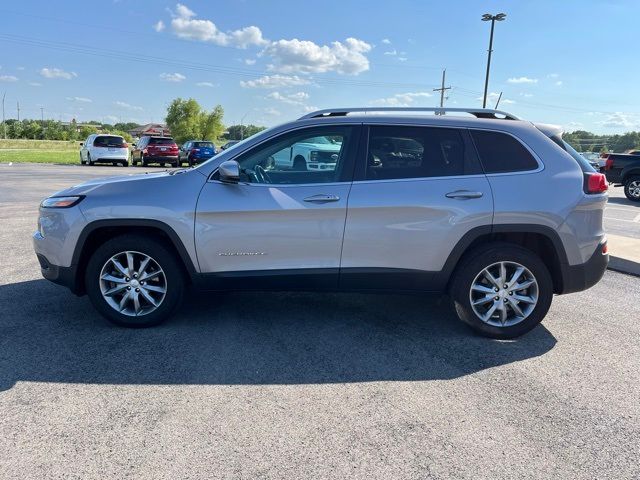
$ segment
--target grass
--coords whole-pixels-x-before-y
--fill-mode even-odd
[[[80,141],[66,141],[44,140],[7,139],[0,139],[0,150],[7,149],[18,149],[41,150],[45,150],[49,151],[53,150],[60,151],[78,151],[80,147]]]
[[[0,149],[0,163],[6,163],[10,162],[17,163],[46,163],[69,164],[79,164],[79,155],[78,150],[49,150],[51,151],[36,149],[22,149],[6,150]]]
[[[0,163],[44,163],[67,164],[79,164],[79,156],[80,142],[76,141],[31,140],[0,139]]]

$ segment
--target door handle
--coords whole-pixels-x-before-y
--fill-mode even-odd
[[[484,194],[481,192],[477,192],[465,190],[457,190],[459,191],[450,192],[444,195],[448,198],[459,199],[472,199],[481,198]]]
[[[340,197],[339,197],[335,195],[325,194],[317,194],[319,195],[315,195],[305,198],[304,200],[305,202],[316,203],[322,203],[335,202],[340,200]]]

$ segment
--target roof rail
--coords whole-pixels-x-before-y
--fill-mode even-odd
[[[457,108],[435,107],[358,107],[354,108],[343,108],[325,109],[311,112],[299,118],[299,120],[315,118],[343,116],[357,112],[363,113],[376,112],[432,112],[443,115],[448,112],[455,112],[468,113],[478,118],[517,120],[520,119],[514,115],[503,111],[491,109]]]

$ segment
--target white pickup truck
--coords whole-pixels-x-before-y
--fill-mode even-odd
[[[306,139],[302,142],[296,143],[274,154],[273,158],[278,169],[289,169],[299,171],[321,171],[334,170],[338,159],[342,144],[331,140],[323,136]]]

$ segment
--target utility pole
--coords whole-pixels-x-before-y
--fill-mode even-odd
[[[3,138],[6,139],[6,131],[5,112],[5,104],[6,90],[3,95],[2,102],[2,113],[3,133]]]
[[[17,120],[19,123],[20,119],[20,108],[19,101],[17,101]]]
[[[440,93],[440,107],[442,108],[444,107],[444,103],[445,97],[444,98],[445,91],[451,89],[451,86],[445,87],[446,68],[445,70],[444,68],[442,75],[442,79],[441,88],[436,88],[432,90],[435,91],[439,91]],[[443,115],[445,114],[443,110],[442,112],[436,112],[436,114]]]
[[[42,105],[40,108],[41,112],[41,122],[43,126],[44,124],[43,109]]]
[[[491,59],[493,48],[492,49],[494,31],[495,21],[502,21],[506,18],[506,14],[500,13],[496,15],[484,14],[481,19],[483,21],[491,21],[490,40],[489,45],[488,56],[485,81],[483,101],[483,108],[486,108],[489,78]]]

